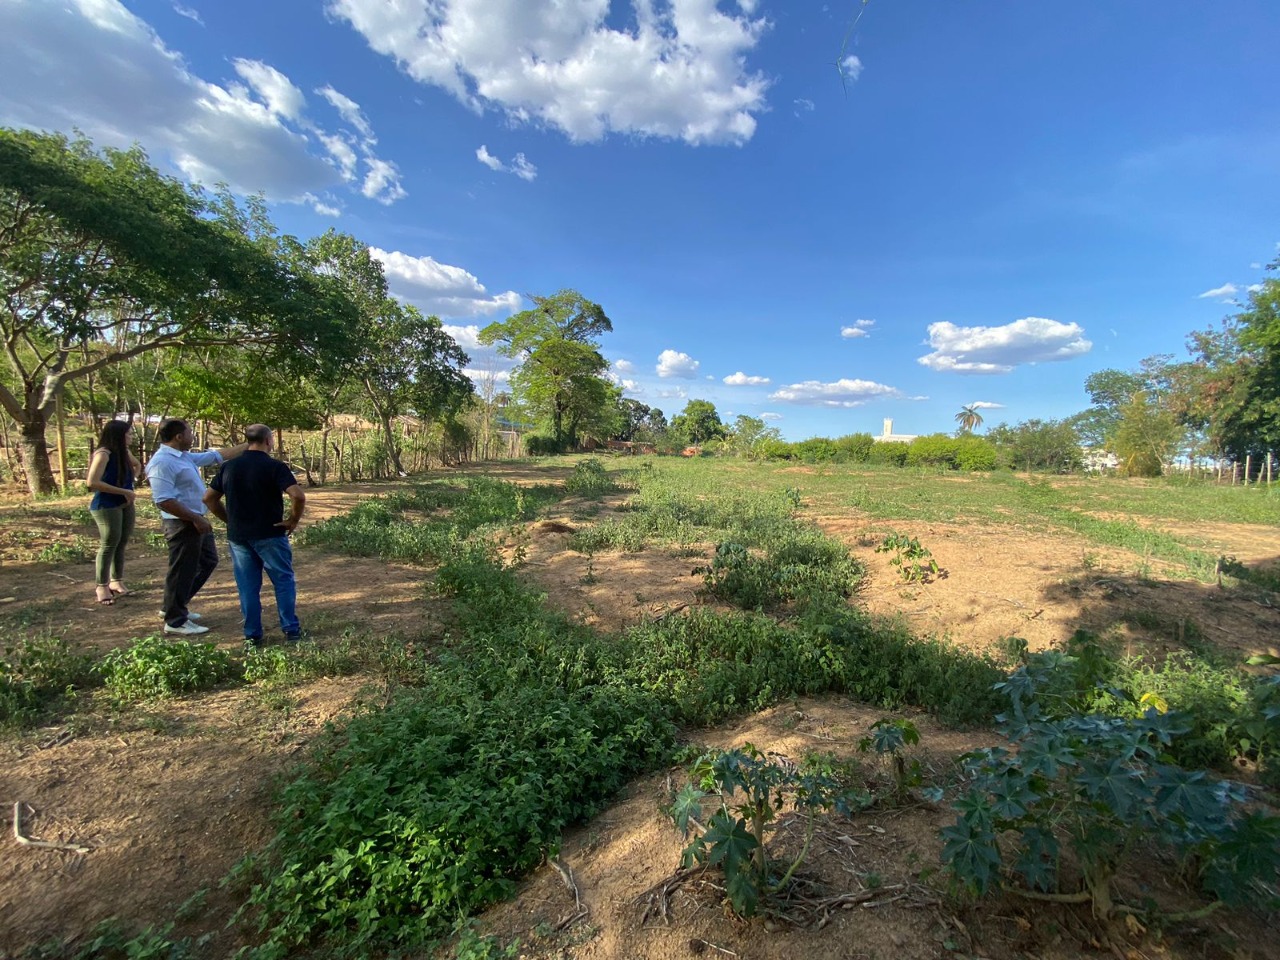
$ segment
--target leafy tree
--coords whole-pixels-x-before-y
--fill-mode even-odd
[[[1274,450],[1280,445],[1280,278],[1268,277],[1249,295],[1248,307],[1226,321],[1218,328],[1192,334],[1188,344],[1194,358],[1188,375],[1197,389],[1191,390],[1187,420],[1204,431],[1212,451],[1240,459]],[[1280,259],[1269,265],[1271,272],[1280,269]]]
[[[1035,470],[1048,470],[1054,472],[1069,472],[1078,468],[1082,461],[1079,437],[1070,421],[1046,421],[1031,419],[1012,427],[1002,424],[987,433],[987,438],[1005,453],[1013,464],[1024,467],[1029,473]]]
[[[728,434],[729,446],[734,454],[755,459],[761,456],[761,452],[781,440],[781,434],[778,428],[767,426],[762,419],[745,415],[738,415]]]
[[[391,424],[397,417],[412,413],[424,419],[452,416],[474,394],[472,383],[462,371],[469,358],[443,328],[438,317],[424,316],[413,306],[400,303],[390,296],[381,263],[372,257],[367,246],[351,236],[332,230],[290,250],[293,257],[319,274],[335,281],[358,310],[354,327],[356,347],[344,363],[320,374],[320,383],[329,398],[326,421],[344,388],[356,388],[380,425],[394,471],[404,474],[399,443]]]
[[[553,442],[560,450],[577,442],[577,429],[587,422],[589,404],[610,402],[613,397],[603,376],[608,366],[598,349],[598,337],[612,330],[612,324],[600,306],[573,290],[565,289],[550,297],[532,297],[536,307],[485,327],[478,336],[482,344],[496,344],[500,355],[520,361],[512,377],[512,386],[522,401],[550,423]],[[604,411],[596,410],[591,416],[604,416]]]
[[[52,412],[66,385],[154,351],[176,347],[201,348],[235,344],[277,349],[279,361],[304,366],[323,356],[346,352],[351,306],[323,277],[287,269],[261,235],[272,231],[255,210],[241,210],[227,194],[214,199],[156,172],[141,149],[96,151],[87,140],[0,128],[0,339],[8,370],[0,389],[0,407],[19,425],[21,454],[32,493],[48,492],[55,488],[44,434]]]
[[[723,439],[726,435],[726,430],[713,403],[705,400],[696,399],[688,401],[682,413],[671,419],[671,431],[686,442],[697,445],[712,439]]]
[[[620,417],[618,429],[612,439],[626,441],[654,442],[666,432],[668,425],[663,411],[631,398],[619,397],[617,409]]]
[[[1110,448],[1122,460],[1124,473],[1133,476],[1159,476],[1176,451],[1184,435],[1184,430],[1171,410],[1163,408],[1144,391],[1139,390],[1119,409],[1119,419],[1111,435]]]
[[[962,407],[959,413],[955,414],[955,420],[959,425],[959,432],[966,434],[970,433],[983,423],[983,418],[974,405],[968,405]]]

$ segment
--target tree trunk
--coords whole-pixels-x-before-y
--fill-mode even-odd
[[[400,450],[391,426],[391,419],[389,415],[384,415],[379,418],[382,425],[385,441],[388,446],[388,451],[394,471],[399,476],[406,475],[401,463]]]
[[[319,460],[318,464],[319,480],[319,485],[324,487],[327,477],[327,468],[329,445],[328,439],[330,432],[330,428],[326,425],[321,432]]]
[[[20,423],[21,438],[19,442],[20,459],[27,477],[29,491],[34,496],[51,494],[57,490],[52,470],[46,438],[47,415],[41,411],[32,415],[31,419],[24,423]]]

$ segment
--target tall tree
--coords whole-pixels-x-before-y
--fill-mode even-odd
[[[974,429],[982,424],[983,418],[974,405],[968,405],[962,407],[959,413],[955,414],[955,420],[959,425],[959,429],[961,433],[972,433]]]
[[[0,407],[20,426],[22,459],[33,494],[55,489],[44,432],[65,385],[148,353],[182,345],[193,348],[237,344],[281,348],[281,361],[301,364],[327,351],[345,351],[350,304],[319,276],[289,271],[262,239],[245,231],[254,214],[240,212],[225,195],[216,202],[153,169],[141,149],[96,151],[87,140],[0,129],[0,340],[9,374],[0,385]]]
[[[575,291],[567,288],[549,297],[532,297],[535,307],[489,325],[479,333],[481,344],[496,344],[499,354],[520,362],[510,381],[520,400],[549,423],[555,444],[561,448],[577,443],[579,429],[586,421],[592,404],[613,402],[604,375],[608,365],[599,351],[598,337],[612,330],[612,324],[600,306]]]
[[[726,430],[713,403],[706,400],[694,399],[689,401],[681,413],[672,418],[670,428],[672,432],[690,444],[699,445],[712,439],[725,438]]]
[[[380,427],[395,472],[404,474],[399,442],[392,425],[395,418],[411,412],[425,419],[452,416],[474,392],[471,382],[462,371],[469,359],[434,316],[425,316],[411,305],[401,304],[390,296],[381,263],[372,257],[368,247],[352,236],[331,230],[293,250],[293,255],[310,266],[314,271],[337,282],[356,309],[355,335],[356,347],[346,361],[325,373],[322,380],[331,404],[324,418],[331,417],[333,404],[347,386],[359,389]]]

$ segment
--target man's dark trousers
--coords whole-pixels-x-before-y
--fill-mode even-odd
[[[167,625],[177,627],[183,625],[187,620],[189,602],[206,582],[218,563],[215,538],[212,533],[200,534],[192,524],[183,521],[164,519],[162,524],[169,551],[169,562],[164,594],[164,618]]]

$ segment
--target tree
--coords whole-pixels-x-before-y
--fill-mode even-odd
[[[391,424],[394,419],[410,412],[424,419],[447,417],[458,411],[475,390],[463,371],[469,357],[445,331],[438,317],[422,315],[415,307],[400,303],[390,296],[381,263],[372,257],[368,247],[353,237],[331,229],[324,234],[292,249],[293,257],[339,285],[356,310],[354,329],[355,348],[344,362],[319,375],[329,402],[323,418],[327,422],[343,389],[353,386],[361,392],[381,430],[394,471],[404,475],[399,443]]]
[[[1151,477],[1160,476],[1184,436],[1184,431],[1177,418],[1170,410],[1163,408],[1140,389],[1119,409],[1119,420],[1113,431],[1110,442],[1111,450],[1120,458],[1126,475]]]
[[[0,408],[19,425],[21,455],[33,495],[55,489],[44,432],[65,386],[151,352],[177,347],[200,348],[239,344],[277,350],[279,361],[301,366],[346,349],[350,305],[324,278],[287,269],[261,234],[274,232],[257,207],[242,211],[226,193],[214,199],[152,169],[141,149],[95,151],[87,140],[0,129],[0,331],[8,374],[0,384]]]
[[[617,431],[611,439],[627,441],[654,442],[666,432],[668,426],[665,415],[661,409],[654,408],[632,398],[620,397],[618,401],[618,410],[620,417]]]
[[[1068,421],[1046,421],[1031,419],[1012,427],[1002,424],[987,433],[987,437],[1010,458],[1013,464],[1023,466],[1028,473],[1038,469],[1056,472],[1069,472],[1078,468],[1082,461],[1079,437]]]
[[[598,350],[598,336],[612,331],[612,324],[600,306],[573,290],[565,289],[550,297],[531,297],[536,307],[485,327],[478,336],[482,344],[497,344],[499,354],[520,361],[512,376],[512,385],[520,400],[549,422],[554,443],[559,450],[577,443],[579,429],[592,416],[605,416],[605,410],[588,411],[590,404],[612,402],[604,375],[608,365]]]
[[[735,454],[754,459],[765,445],[781,440],[781,434],[778,428],[767,426],[762,419],[745,415],[738,415],[729,431],[729,447]]]
[[[713,439],[723,439],[726,435],[726,431],[713,403],[705,400],[695,399],[689,401],[682,413],[672,418],[670,428],[672,432],[689,444],[698,445]]]
[[[968,434],[982,424],[983,418],[974,405],[962,406],[960,413],[955,414],[955,420],[959,425],[959,432]]]

